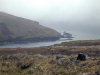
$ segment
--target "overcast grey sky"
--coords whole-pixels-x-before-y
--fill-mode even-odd
[[[93,35],[93,38],[95,34],[99,39],[98,35],[100,34],[100,0],[0,0],[0,11],[6,12],[14,15],[22,17],[27,18],[38,21],[43,25],[53,28],[59,31],[68,31],[72,33],[77,35],[79,34],[84,35],[82,34],[86,33],[90,35]]]

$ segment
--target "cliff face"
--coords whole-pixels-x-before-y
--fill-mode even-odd
[[[8,14],[1,12],[0,13],[0,40],[1,42],[6,41],[10,42],[19,41],[36,41],[34,42],[41,41],[45,41],[56,40],[60,38],[60,33],[59,33],[56,31],[47,27],[45,27],[39,24],[39,22],[34,21],[27,19],[18,17]]]

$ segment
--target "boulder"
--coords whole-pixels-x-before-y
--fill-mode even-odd
[[[30,64],[26,65],[22,65],[20,68],[23,70],[26,69],[30,67]]]
[[[29,69],[27,68],[31,67],[32,63],[28,63],[21,62],[17,63],[17,67],[18,67],[22,70]]]
[[[77,60],[84,61],[86,60],[86,56],[82,53],[79,53],[77,57]]]
[[[63,56],[56,56],[56,60],[60,60],[58,59],[63,58]]]

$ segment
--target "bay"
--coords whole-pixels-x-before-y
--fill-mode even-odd
[[[0,45],[0,48],[32,48],[37,47],[48,46],[61,43],[62,42],[66,42],[71,41],[63,38],[62,39],[55,41],[42,42],[38,42],[32,43],[33,42],[29,43],[19,43],[15,44],[17,43],[11,43],[13,44],[10,43],[2,45]]]

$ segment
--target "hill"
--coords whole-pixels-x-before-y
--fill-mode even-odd
[[[63,42],[60,44],[55,44],[55,46],[95,46],[100,45],[100,40],[78,40],[76,41],[64,42]]]
[[[60,33],[59,33],[56,31],[47,27],[40,25],[39,22],[30,20],[28,19],[23,18],[12,15],[2,12],[0,12],[0,42],[4,42],[5,41],[10,42],[14,42],[29,41],[35,41],[33,42],[42,41],[47,41],[56,40],[60,38]]]

